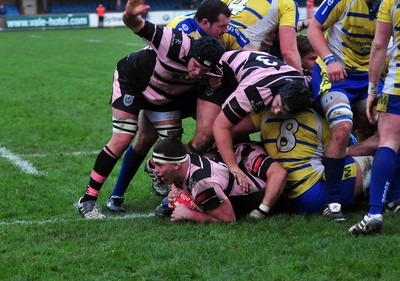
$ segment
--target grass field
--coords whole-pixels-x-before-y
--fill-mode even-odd
[[[117,60],[145,45],[126,28],[86,29],[77,30],[0,32],[0,107],[1,111],[0,124],[0,280],[400,280],[400,218],[393,214],[386,214],[383,235],[353,238],[347,232],[348,228],[362,217],[367,206],[346,213],[348,220],[340,225],[325,220],[320,216],[300,216],[276,215],[262,221],[244,220],[229,224],[213,224],[175,223],[153,216],[153,211],[160,201],[150,188],[150,179],[140,172],[133,181],[126,195],[127,214],[115,215],[106,211],[105,202],[111,192],[119,170],[119,163],[104,186],[98,202],[108,219],[101,221],[89,221],[80,218],[74,205],[85,190],[95,158],[111,135],[111,111],[108,103],[113,73]],[[185,141],[193,134],[193,121],[185,120]]]

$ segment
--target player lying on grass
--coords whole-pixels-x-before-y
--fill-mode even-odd
[[[200,222],[233,222],[251,212],[251,216],[257,218],[264,216],[260,213],[265,213],[262,206],[269,206],[268,211],[278,200],[283,191],[285,184],[286,172],[278,163],[267,157],[262,147],[254,143],[239,144],[235,148],[235,153],[238,164],[253,182],[246,191],[235,180],[233,175],[225,165],[193,153],[188,154],[184,145],[181,141],[175,138],[166,138],[157,143],[153,149],[152,161],[155,166],[156,173],[164,182],[174,184],[175,188],[170,193],[168,199],[171,207],[176,206],[171,215],[171,221],[189,220]],[[197,207],[190,209],[184,204],[175,204],[182,199],[181,192],[192,198]]]

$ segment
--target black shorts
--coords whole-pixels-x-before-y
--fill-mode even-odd
[[[238,84],[235,75],[231,69],[227,68],[228,69],[224,69],[224,74],[222,77],[221,81],[222,87],[218,89],[214,90],[211,89],[206,87],[199,97],[201,99],[212,103],[217,105],[221,107],[222,105],[231,93],[237,88]]]
[[[156,57],[156,53],[150,49],[143,49],[125,57],[118,62],[115,70],[112,95],[109,102],[112,107],[134,115],[138,115],[141,109],[159,112],[164,112],[180,110],[183,118],[193,116],[196,110],[196,100],[202,91],[200,87],[194,86],[185,93],[177,97],[166,105],[155,105],[149,102],[142,94],[148,85],[155,66]]]
[[[255,209],[257,209],[262,202],[265,192],[265,190],[259,190],[261,191],[251,193],[247,195],[235,196],[230,196],[228,197],[231,203],[235,213],[236,219],[240,219],[244,217],[250,212]]]
[[[150,49],[143,49],[130,54],[119,61],[114,74],[112,95],[109,102],[113,108],[115,108],[131,114],[138,115],[140,110],[150,103],[141,95],[148,85],[155,66],[156,58],[156,53]]]
[[[229,95],[225,89],[223,88],[219,88],[221,89],[214,90],[208,87],[205,87],[200,93],[198,97],[200,99],[210,102],[219,106],[221,106]]]

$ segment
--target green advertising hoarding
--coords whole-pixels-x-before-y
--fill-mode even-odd
[[[19,29],[42,28],[60,28],[83,27],[89,27],[89,15],[75,15],[67,15],[45,16],[19,17],[5,17],[4,29]]]

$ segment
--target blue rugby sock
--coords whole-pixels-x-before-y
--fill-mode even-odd
[[[113,191],[112,196],[124,196],[125,193],[132,179],[136,173],[138,169],[144,160],[146,155],[138,155],[130,145],[125,154],[121,168],[118,177],[116,184]]]
[[[325,168],[325,176],[327,187],[327,203],[340,203],[340,190],[342,179],[345,163],[346,158],[335,158],[323,157],[323,164]]]
[[[393,178],[392,182],[390,183],[390,187],[386,198],[388,202],[396,201],[400,200],[400,177],[397,175],[400,175],[400,151],[398,151],[396,155],[396,160],[395,175]]]
[[[382,214],[385,201],[389,186],[394,177],[396,164],[396,154],[391,148],[385,147],[379,147],[375,155],[372,165],[371,177],[370,190],[370,203],[369,214]]]
[[[164,197],[164,198],[162,202],[163,205],[168,207],[168,197]]]

